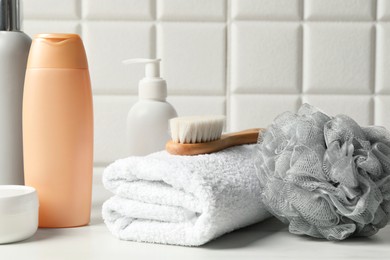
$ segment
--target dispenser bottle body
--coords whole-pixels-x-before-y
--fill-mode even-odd
[[[72,53],[67,54],[67,48],[61,51],[61,44],[66,44],[66,35],[54,40],[47,40],[46,45],[33,42],[29,59],[29,66],[26,73],[24,98],[23,103],[23,138],[24,144],[25,178],[26,184],[37,189],[40,203],[39,214],[39,227],[71,227],[89,224],[91,205],[93,158],[93,110],[92,95],[88,67],[84,66],[78,66],[77,62],[72,65],[73,48],[79,49],[75,58],[79,55],[85,54],[81,39],[72,35],[72,41],[81,41],[68,50]],[[48,58],[43,63],[52,61],[61,57],[65,55],[67,60],[51,66],[40,65],[39,57]],[[57,50],[44,50],[48,47],[59,48],[56,54]]]
[[[31,43],[31,39],[27,35],[22,32],[14,31],[0,31],[0,120],[2,123],[0,130],[0,164],[2,168],[0,175],[0,185],[24,185],[23,162],[22,125],[22,111],[23,89],[27,60]]]
[[[165,149],[166,142],[170,139],[169,128],[169,119],[178,116],[172,105],[166,102],[145,99],[141,99],[129,110],[127,121],[127,144],[129,155],[136,156],[142,156]]]

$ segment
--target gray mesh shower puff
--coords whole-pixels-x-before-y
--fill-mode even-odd
[[[351,236],[371,236],[388,223],[390,214],[390,132],[380,126],[361,127],[350,117],[343,115],[331,117],[321,112],[313,106],[304,103],[297,114],[289,112],[279,115],[264,133],[260,134],[255,162],[258,175],[262,188],[262,200],[272,214],[284,222],[289,224],[289,232],[296,234],[303,234],[319,238],[325,238],[329,240],[342,240]]]

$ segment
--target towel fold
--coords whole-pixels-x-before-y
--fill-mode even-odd
[[[112,191],[115,195],[104,203],[102,212],[104,221],[111,232],[120,239],[147,242],[193,246],[199,246],[223,234],[260,221],[270,216],[260,200],[260,187],[253,161],[256,145],[245,145],[235,147],[213,154],[193,156],[175,156],[163,151],[152,154],[145,157],[134,157],[118,160],[106,168],[103,175],[103,183],[108,190]]]

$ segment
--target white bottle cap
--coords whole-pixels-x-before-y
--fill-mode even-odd
[[[152,99],[156,100],[165,101],[167,96],[167,90],[166,81],[160,77],[160,66],[161,59],[147,59],[139,58],[137,59],[131,59],[122,61],[125,64],[131,64],[140,63],[145,64],[145,77],[139,83],[139,97],[142,99]]]

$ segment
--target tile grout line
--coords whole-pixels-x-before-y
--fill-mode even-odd
[[[376,117],[376,107],[377,98],[376,100],[377,92],[377,77],[378,71],[377,73],[378,68],[377,64],[378,58],[378,46],[377,46],[379,42],[378,39],[378,25],[379,1],[377,0],[373,2],[374,7],[373,8],[375,25],[374,26],[373,33],[374,33],[372,51],[372,64],[373,70],[371,73],[373,88],[372,92],[373,96],[374,97],[371,97],[372,102],[371,107],[371,114],[372,120],[371,124],[375,125],[377,120]]]
[[[154,31],[153,33],[154,37],[154,46],[153,52],[154,52],[151,56],[155,58],[159,58],[162,59],[161,55],[161,51],[158,50],[161,49],[157,46],[159,46],[160,36],[159,36],[161,32],[159,32],[161,29],[159,25],[161,23],[159,23],[157,15],[158,11],[157,12],[158,6],[158,1],[156,0],[154,0],[152,4],[153,6],[153,12],[152,10],[153,21],[152,19]],[[160,66],[160,75],[164,74],[162,73],[164,65]],[[168,87],[168,96],[170,96],[169,89]]]
[[[302,0],[300,8],[301,8],[300,14],[301,16],[301,62],[300,67],[301,65],[301,72],[300,77],[301,75],[300,84],[300,91],[299,93],[300,107],[303,103],[303,90],[304,86],[305,66],[305,52],[306,54],[305,47],[305,20],[305,0]]]
[[[152,1],[152,9],[153,7],[152,13],[153,21],[152,19],[153,27],[153,40],[152,40],[154,45],[151,49],[151,57],[154,58],[160,58],[162,57],[158,57],[158,42],[159,38],[158,33],[159,28],[158,28],[157,7],[158,6],[157,1]],[[160,68],[160,74],[162,73],[161,69],[162,65]],[[169,92],[168,93],[169,95]]]
[[[231,54],[230,56],[231,50],[231,13],[230,15],[231,9],[231,0],[227,0],[226,2],[225,0],[225,16],[226,14],[225,23],[226,28],[225,31],[225,111],[224,111],[227,119],[226,122],[226,129],[224,130],[230,131],[231,127],[231,115],[230,106],[231,102],[230,98],[231,98],[230,92],[231,88],[231,76],[230,78],[231,72]]]
[[[79,11],[79,17],[78,21],[79,31],[81,37],[84,41],[84,34],[83,17],[83,9],[84,1],[86,0],[80,0],[79,3],[79,7],[78,5]]]

